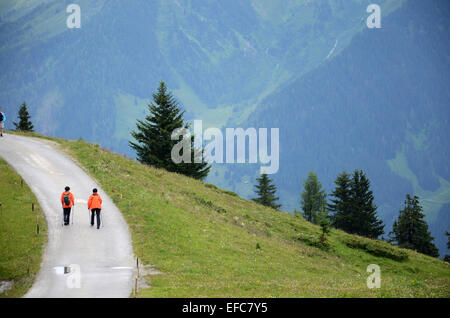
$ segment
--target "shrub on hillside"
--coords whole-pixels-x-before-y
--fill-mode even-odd
[[[371,254],[376,256],[389,258],[398,261],[402,261],[408,259],[408,254],[404,251],[390,246],[386,243],[360,238],[360,239],[351,238],[346,241],[346,245],[352,248],[355,248],[363,250]]]

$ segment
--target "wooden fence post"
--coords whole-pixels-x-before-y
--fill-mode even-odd
[[[135,298],[138,292],[138,279],[139,278],[135,277]]]
[[[138,256],[136,260],[137,272],[137,277],[139,277],[140,276],[139,271],[139,260]]]

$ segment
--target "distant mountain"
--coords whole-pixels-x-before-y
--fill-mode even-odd
[[[338,52],[351,37],[363,27],[367,16],[366,10],[369,0],[337,2],[330,0],[314,1],[254,0],[204,1],[150,0],[132,1],[71,1],[48,0],[44,1],[4,1],[0,6],[0,58],[1,74],[0,101],[10,115],[15,113],[23,99],[28,102],[38,130],[46,134],[97,141],[108,147],[132,155],[127,143],[130,128],[134,128],[136,118],[141,118],[159,80],[164,79],[185,107],[189,118],[202,118],[208,125],[223,126],[231,117],[236,122],[244,123],[248,115],[260,101],[283,83],[297,78],[321,63],[339,38]],[[66,24],[66,6],[73,2],[81,6],[82,29],[67,29]],[[402,1],[379,1],[386,14],[398,7]]]
[[[450,168],[449,164],[450,150],[449,106],[450,94],[448,87],[450,80],[449,2],[444,0],[425,2],[418,0],[412,0],[383,20],[381,29],[367,29],[355,36],[349,46],[316,69],[278,90],[263,100],[249,117],[248,125],[258,127],[280,127],[280,171],[274,178],[281,191],[281,198],[287,210],[299,209],[299,195],[302,183],[310,170],[316,171],[329,193],[334,189],[333,181],[337,174],[344,170],[364,169],[371,180],[379,210],[389,232],[407,193],[419,194],[433,234],[442,254],[446,253],[446,239],[444,232],[450,228]],[[243,179],[254,179],[257,170],[244,167],[234,167],[230,173],[231,184],[239,185]],[[251,194],[251,188],[247,186],[243,191]]]

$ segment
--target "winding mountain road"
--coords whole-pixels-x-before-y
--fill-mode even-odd
[[[22,176],[37,198],[47,218],[49,240],[45,250],[40,272],[34,284],[24,297],[129,297],[132,290],[133,270],[133,255],[130,235],[127,225],[118,209],[92,178],[87,175],[74,161],[56,149],[52,142],[35,138],[6,134],[0,141],[0,156],[5,160]],[[102,216],[105,226],[99,229],[90,226],[87,201],[94,187],[98,188],[99,194],[103,197]],[[73,225],[63,227],[60,197],[66,185],[70,186],[71,190],[75,197],[75,208],[72,212],[74,216]],[[65,274],[65,267],[69,267],[70,271]]]

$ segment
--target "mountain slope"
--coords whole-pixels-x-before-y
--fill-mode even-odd
[[[0,102],[12,119],[23,99],[27,101],[38,131],[47,134],[75,138],[79,136],[131,155],[127,142],[130,128],[134,128],[135,119],[141,117],[159,80],[164,79],[183,104],[189,118],[203,119],[206,124],[221,127],[231,118],[238,122],[243,122],[258,102],[283,83],[294,79],[317,66],[328,54],[338,39],[337,53],[364,25],[368,0],[355,0],[336,3],[332,0],[310,1],[302,0],[287,2],[282,0],[260,1],[252,0],[210,1],[145,0],[135,1],[74,1],[80,4],[82,17],[82,29],[67,29],[65,23],[67,15],[64,2],[54,0],[46,0],[39,2],[6,2],[0,6],[0,57],[1,75]],[[379,1],[385,15],[396,9],[402,0]]]
[[[450,98],[448,87],[450,76],[449,43],[448,39],[450,6],[447,1],[434,1],[430,3],[412,0],[383,20],[381,29],[366,30],[355,36],[348,47],[318,68],[267,97],[250,116],[249,126],[260,127],[280,127],[280,171],[274,178],[281,192],[281,197],[285,209],[299,209],[299,197],[302,181],[311,169],[316,171],[329,193],[334,189],[333,179],[343,170],[365,169],[372,183],[376,200],[389,233],[407,192],[419,195],[436,241],[443,254],[446,250],[446,239],[444,233],[449,227],[448,218],[437,216],[450,212],[447,205],[450,201],[450,169],[448,162],[450,145],[448,120],[450,116],[448,105]],[[251,194],[251,189],[242,185],[243,175],[254,180],[256,167],[252,170],[245,167],[233,167],[230,183],[241,187],[241,192]]]
[[[386,243],[364,239],[335,230],[330,233],[328,249],[320,249],[316,245],[320,231],[318,227],[292,215],[269,209],[243,199],[232,193],[190,178],[145,166],[125,157],[102,149],[98,146],[81,141],[55,140],[93,176],[119,207],[128,223],[132,234],[134,252],[146,265],[145,287],[137,294],[141,297],[369,297],[422,297],[449,297],[450,278],[450,266],[441,260],[394,247]],[[381,268],[382,288],[378,290],[366,288],[367,270],[369,264],[378,264]]]

